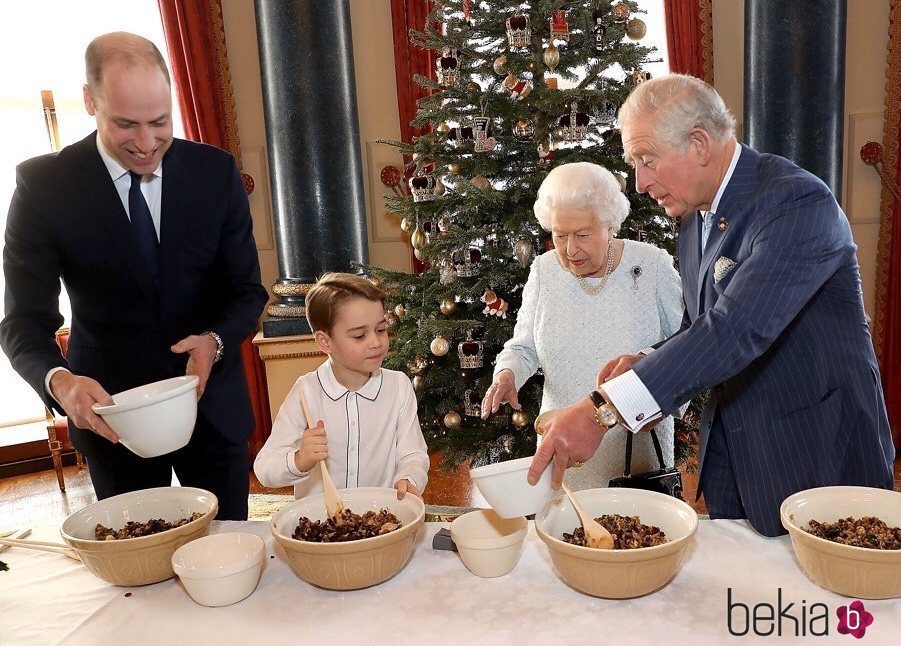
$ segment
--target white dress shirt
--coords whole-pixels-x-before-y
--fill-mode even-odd
[[[350,391],[336,380],[330,358],[316,370],[300,377],[289,392],[274,421],[271,434],[255,460],[254,471],[262,484],[271,487],[294,485],[296,499],[323,491],[320,468],[299,472],[293,460],[307,426],[300,402],[300,390],[304,392],[313,420],[323,420],[328,444],[327,468],[338,489],[367,486],[391,487],[402,478],[408,479],[422,492],[426,487],[429,458],[417,415],[417,402],[411,381],[404,373],[381,368],[358,391]]]
[[[628,429],[635,433],[648,423],[661,417],[661,413],[659,405],[634,371],[630,370],[621,375],[604,383],[603,390],[609,400],[616,408]],[[709,218],[711,223],[726,187],[731,179],[738,162],[741,152],[741,146],[735,143],[732,159],[716,193],[709,212],[700,212],[704,214],[710,213]],[[653,348],[642,349],[642,354],[648,354]],[[702,240],[702,252],[706,239],[706,235]]]

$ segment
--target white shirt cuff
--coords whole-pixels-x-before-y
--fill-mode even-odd
[[[50,383],[51,379],[54,374],[60,371],[64,371],[71,372],[66,368],[57,366],[49,370],[44,380],[44,387],[47,394],[56,401],[56,398],[52,391],[51,392]]]
[[[655,348],[652,346],[648,346],[648,347],[641,349],[638,353],[638,354],[643,355],[648,355],[654,352]]]
[[[295,455],[298,450],[292,448],[287,451],[285,456],[287,472],[299,478],[306,478],[310,472],[302,472],[297,469],[295,462]]]
[[[634,433],[647,424],[661,417],[660,407],[651,394],[634,371],[630,370],[623,374],[602,384],[601,388],[608,399],[614,406],[624,421],[624,426]]]

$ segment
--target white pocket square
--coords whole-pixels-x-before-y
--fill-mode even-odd
[[[718,283],[736,267],[737,263],[728,257],[722,256],[716,260],[714,267],[714,284]]]

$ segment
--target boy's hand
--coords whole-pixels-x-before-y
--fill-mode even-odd
[[[397,496],[398,500],[402,500],[408,492],[409,493],[422,500],[422,494],[413,483],[405,478],[402,478],[395,483],[394,487],[397,491]]]
[[[300,472],[308,472],[319,462],[328,458],[327,439],[322,420],[319,420],[316,426],[306,429],[301,440],[301,444],[300,449],[296,451],[294,457],[295,465]]]

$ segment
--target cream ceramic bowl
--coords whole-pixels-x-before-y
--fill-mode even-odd
[[[486,578],[502,576],[512,571],[520,559],[527,530],[527,521],[525,517],[503,519],[494,510],[477,510],[458,517],[450,525],[451,536],[466,567],[475,575]]]
[[[182,545],[207,534],[209,526],[218,511],[218,502],[215,495],[203,489],[184,487],[162,487],[136,491],[107,498],[92,504],[70,515],[62,524],[61,533],[63,540],[74,549],[88,569],[99,578],[116,585],[127,586],[147,585],[173,577],[172,554]],[[195,512],[203,514],[200,518],[170,530],[138,538],[99,541],[94,539],[97,523],[113,529],[121,529],[129,521],[144,522],[158,518],[171,522],[190,516]]]
[[[805,530],[810,520],[830,523],[850,516],[858,519],[864,516],[876,516],[891,527],[901,527],[901,493],[882,489],[851,486],[835,486],[810,489],[789,496],[780,507],[781,522],[789,532],[797,561],[808,578],[821,587],[848,597],[871,599],[901,598],[901,550],[881,550],[848,546],[814,536]]]
[[[222,533],[202,537],[178,548],[172,556],[172,566],[191,598],[200,605],[215,607],[234,604],[248,597],[255,589],[259,581],[265,552],[263,539],[252,533]]]
[[[550,501],[535,518],[535,525],[538,535],[548,548],[556,571],[563,581],[580,592],[599,597],[619,599],[643,596],[664,587],[678,572],[697,529],[698,519],[696,512],[683,501],[659,493],[629,488],[602,488],[574,492],[586,512],[594,518],[607,514],[638,516],[643,524],[657,526],[665,533],[669,542],[653,547],[623,550],[606,550],[573,545],[562,541],[563,532],[570,533],[581,524],[567,496],[558,496]]]
[[[92,408],[115,431],[123,445],[137,455],[144,458],[156,457],[179,449],[187,445],[192,435],[197,413],[197,403],[196,388],[199,381],[195,375],[166,379],[121,392],[112,396],[114,404],[105,406],[95,404]]]
[[[425,507],[422,500],[408,493],[403,500],[397,500],[397,492],[392,488],[369,488],[338,489],[344,508],[361,515],[368,511],[378,511],[386,508],[400,519],[402,527],[381,536],[353,541],[330,543],[319,543],[297,540],[291,537],[302,515],[314,521],[327,519],[323,494],[306,497],[286,506],[273,517],[270,524],[273,536],[284,549],[291,569],[302,579],[318,587],[333,590],[349,590],[370,587],[391,578],[406,564],[413,552],[416,534],[424,521]]]
[[[532,457],[518,459],[481,466],[470,470],[470,477],[491,507],[503,518],[513,518],[537,513],[552,495],[551,479],[552,469],[550,464],[534,487],[527,482],[527,474],[532,461]]]

